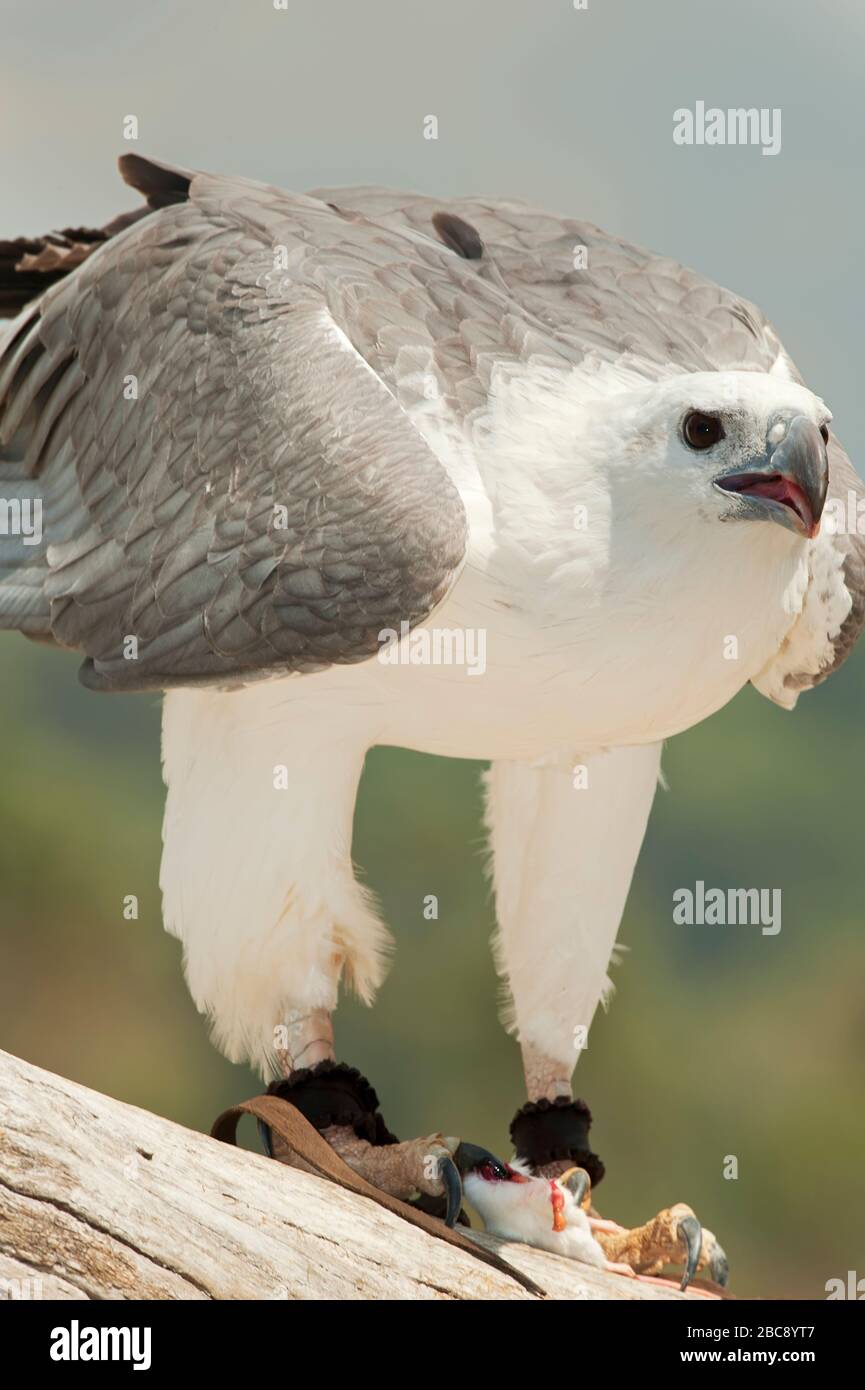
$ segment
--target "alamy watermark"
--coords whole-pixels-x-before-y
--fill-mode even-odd
[[[703,101],[696,101],[694,110],[679,108],[673,112],[673,142],[678,145],[760,145],[764,156],[776,156],[781,151],[781,108],[733,108],[725,110],[713,107],[707,108]]]
[[[706,888],[703,881],[698,880],[693,888],[677,888],[673,894],[673,922],[678,925],[760,925],[763,935],[777,935],[782,928],[781,889]]]
[[[57,1326],[51,1331],[50,1359],[54,1361],[114,1361],[130,1362],[134,1370],[148,1370],[151,1365],[151,1327],[114,1327],[82,1326],[77,1319],[72,1319],[70,1326]]]
[[[5,536],[12,535],[21,536],[23,545],[39,545],[42,539],[42,498],[14,498],[10,499],[0,498],[0,535]]]
[[[836,1300],[865,1301],[865,1278],[860,1279],[855,1270],[848,1270],[846,1280],[839,1277],[829,1279],[824,1286],[829,1301]]]
[[[848,488],[846,499],[836,498],[827,499],[822,516],[822,526],[828,535],[848,534],[853,535],[865,535],[865,499],[861,499],[854,490]]]
[[[0,1300],[21,1301],[41,1300],[43,1296],[43,1282],[40,1276],[24,1278],[0,1278]]]
[[[378,634],[380,646],[377,659],[384,665],[440,665],[465,667],[468,676],[484,675],[486,668],[486,629],[460,628],[451,629],[418,627],[411,631],[409,622],[402,620],[399,632],[391,628],[382,629]]]

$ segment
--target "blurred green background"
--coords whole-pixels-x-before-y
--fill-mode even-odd
[[[792,8],[785,0],[605,1],[577,14],[568,0],[438,0],[435,6],[329,0],[289,5],[119,0],[4,1],[0,78],[0,237],[103,221],[136,202],[114,172],[126,113],[140,117],[139,152],[190,166],[240,173],[299,189],[321,184],[380,182],[438,193],[500,193],[587,218],[692,265],[757,301],[772,317],[809,383],[826,398],[861,473],[865,456],[862,104],[861,63],[865,10],[852,0]],[[595,1112],[594,1140],[609,1169],[598,1202],[615,1218],[636,1224],[673,1200],[688,1200],[728,1248],[736,1293],[822,1297],[827,1279],[865,1270],[865,1039],[862,793],[865,656],[863,652],[789,717],[749,691],[707,724],[671,742],[664,760],[671,791],[659,794],[620,936],[631,951],[613,974],[619,991],[609,1015],[596,1020],[576,1081]],[[161,797],[157,698],[90,696],[75,683],[75,659],[0,637],[0,962],[0,1047],[200,1129],[258,1082],[216,1055],[182,985],[178,943],[162,934],[157,884]],[[440,1127],[502,1151],[521,1090],[518,1050],[496,1022],[497,985],[487,947],[493,917],[482,872],[478,766],[379,749],[370,758],[358,810],[355,855],[397,938],[396,962],[372,1014],[349,1002],[338,1013],[338,1051],[373,1077],[390,1127],[407,1136]],[[700,879],[713,886],[781,886],[785,918],[777,938],[747,927],[692,930],[672,925],[672,891]],[[673,146],[673,110],[696,102],[782,108],[783,151],[772,159],[753,149]],[[440,897],[439,922],[424,921],[421,900],[431,891]],[[140,920],[123,920],[122,898],[139,895]],[[425,114],[439,116],[440,140],[422,139]],[[738,1181],[721,1176],[727,1154],[739,1157]]]
[[[688,1200],[728,1248],[738,1295],[822,1297],[826,1279],[864,1265],[865,1031],[862,925],[861,709],[865,685],[863,652],[834,681],[805,697],[791,717],[748,690],[711,722],[669,743],[664,764],[671,790],[659,793],[620,937],[630,950],[613,973],[618,990],[609,1015],[599,1014],[577,1072],[578,1089],[595,1111],[593,1138],[609,1169],[598,1202],[618,1219],[635,1225],[674,1200]],[[0,780],[0,871],[4,900],[0,986],[0,1046],[65,1075],[203,1130],[224,1106],[257,1089],[255,1077],[216,1054],[182,984],[178,943],[162,932],[157,884],[161,806],[157,700],[151,697],[97,697],[76,685],[74,660],[9,636],[2,639],[3,776]],[[378,892],[399,948],[374,1011],[347,1000],[337,1015],[337,1051],[375,1080],[388,1124],[404,1137],[441,1128],[506,1153],[508,1121],[522,1097],[518,1050],[496,1020],[497,983],[487,948],[493,915],[483,874],[478,765],[383,749],[369,757],[356,820],[355,853],[365,880]],[[783,930],[774,938],[746,926],[696,930],[672,925],[672,891],[699,878],[714,886],[767,885],[783,889]],[[140,920],[124,921],[121,902],[129,892],[139,896]],[[423,897],[439,894],[440,920],[423,919]],[[724,1156],[738,1156],[739,1180],[722,1178]]]

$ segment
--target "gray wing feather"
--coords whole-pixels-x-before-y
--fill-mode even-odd
[[[361,232],[318,203],[241,181],[195,177],[187,201],[171,203],[110,240],[64,281],[53,286],[14,327],[0,360],[0,464],[3,490],[40,498],[46,536],[38,549],[6,536],[0,548],[0,623],[85,652],[84,683],[98,689],[139,689],[239,679],[365,659],[379,649],[379,630],[425,618],[452,585],[465,556],[466,520],[459,494],[388,388],[335,330],[327,290],[336,282],[345,297],[388,296],[370,269],[406,261],[404,239],[390,237],[369,249]],[[137,637],[138,659],[125,658],[124,640]],[[275,269],[274,246],[281,247],[289,269]]]

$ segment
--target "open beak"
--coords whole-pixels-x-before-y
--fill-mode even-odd
[[[791,419],[784,437],[745,469],[715,478],[714,485],[723,492],[735,495],[738,503],[733,514],[742,518],[773,520],[801,535],[812,538],[818,534],[828,486],[828,457],[826,444],[818,428],[803,414]]]

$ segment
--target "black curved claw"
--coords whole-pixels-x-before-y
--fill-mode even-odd
[[[256,1122],[260,1140],[265,1153],[270,1159],[274,1159],[274,1153],[272,1141],[272,1134],[269,1126],[258,1118]]]
[[[722,1287],[726,1287],[729,1279],[729,1264],[724,1250],[716,1241],[709,1261],[709,1272],[715,1283]]]
[[[576,1166],[559,1180],[573,1195],[579,1206],[581,1206],[591,1186],[590,1178],[586,1170]]]
[[[454,1160],[459,1172],[463,1175],[489,1164],[491,1170],[491,1175],[499,1180],[509,1180],[511,1176],[511,1171],[506,1164],[485,1148],[461,1141],[454,1155]]]
[[[702,1247],[702,1228],[698,1219],[694,1216],[685,1216],[678,1221],[678,1234],[685,1244],[688,1252],[686,1269],[680,1285],[680,1290],[684,1291],[696,1273]]]
[[[450,1156],[441,1160],[439,1166],[439,1173],[445,1189],[446,1205],[445,1223],[450,1229],[455,1226],[460,1211],[462,1200],[462,1182],[460,1172],[455,1162]]]

